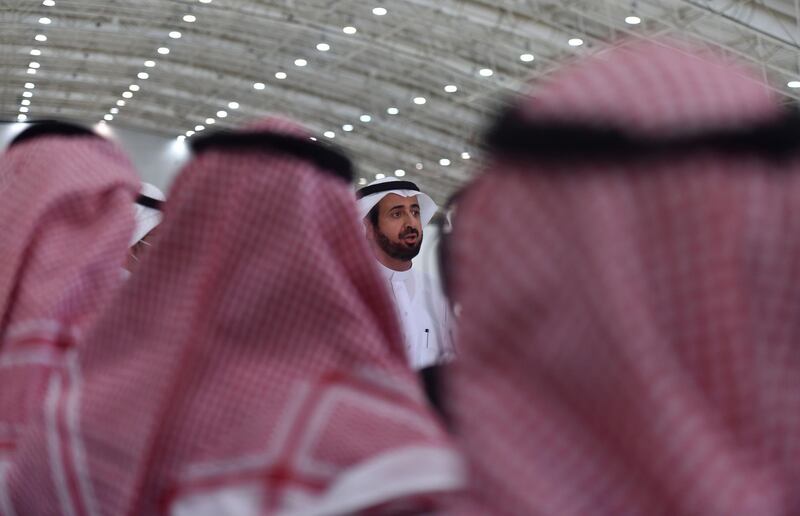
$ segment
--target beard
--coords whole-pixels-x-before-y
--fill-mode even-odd
[[[376,228],[376,240],[380,248],[391,258],[402,261],[409,261],[417,256],[420,251],[423,238],[422,233],[410,228],[399,235],[400,240],[407,236],[412,234],[420,236],[415,244],[407,244],[403,242],[394,242],[390,240],[388,236]]]

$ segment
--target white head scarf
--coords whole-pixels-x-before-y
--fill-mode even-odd
[[[391,193],[406,197],[417,197],[420,207],[420,214],[421,222],[423,227],[427,225],[437,211],[438,207],[434,201],[426,194],[421,192],[416,184],[412,182],[394,178],[385,178],[376,180],[356,192],[358,198],[357,203],[360,218],[365,218],[371,209],[381,201],[386,195]],[[362,197],[363,193],[368,193]]]
[[[136,226],[130,242],[131,247],[141,240],[156,227],[159,225],[162,219],[162,214],[160,210],[156,209],[137,203],[134,206],[134,213]],[[142,182],[140,192],[140,196],[144,196],[162,202],[166,200],[164,193],[158,188],[150,183]]]

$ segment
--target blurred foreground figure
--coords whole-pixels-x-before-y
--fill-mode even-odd
[[[64,365],[63,360],[78,344],[85,330],[120,280],[119,268],[123,264],[134,222],[130,207],[138,181],[129,161],[113,144],[84,128],[56,122],[32,125],[16,138],[0,160],[0,186],[3,190],[0,205],[0,471],[11,457],[31,420],[41,417],[43,399],[53,401],[57,388],[50,376]]]
[[[350,162],[343,156],[309,140],[305,131],[285,121],[270,119],[244,132],[218,135],[193,142],[197,157],[178,177],[153,247],[87,341],[86,348],[63,377],[50,420],[20,453],[20,460],[6,472],[6,492],[0,499],[19,514],[176,515],[340,515],[372,510],[369,514],[417,513],[435,506],[436,495],[460,485],[460,464],[437,420],[429,411],[416,378],[406,363],[401,332],[388,295],[362,236],[350,187]]]
[[[799,118],[782,110],[768,88],[746,70],[656,43],[634,43],[615,48],[554,73],[532,96],[519,100],[499,122],[487,142],[494,151],[487,172],[462,193],[446,259],[452,296],[462,306],[460,353],[449,387],[455,426],[470,460],[471,492],[452,512],[459,515],[786,515],[800,512],[800,169]],[[475,249],[491,235],[495,244]]]

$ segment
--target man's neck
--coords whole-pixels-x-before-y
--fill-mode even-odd
[[[381,264],[390,269],[396,271],[400,272],[409,270],[412,266],[412,260],[404,261],[398,260],[385,255],[384,253],[375,253],[377,259]]]

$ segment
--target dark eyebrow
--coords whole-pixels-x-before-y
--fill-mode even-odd
[[[397,209],[400,209],[405,208],[405,205],[397,205],[392,207],[387,211],[391,212]],[[411,205],[410,208],[413,208],[420,209],[419,204],[417,203],[415,203]]]

